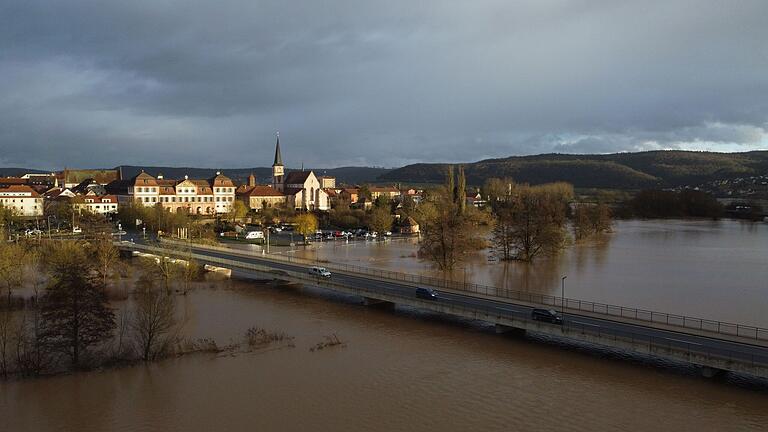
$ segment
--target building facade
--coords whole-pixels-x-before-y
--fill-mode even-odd
[[[22,217],[28,218],[39,217],[43,215],[43,199],[40,194],[30,187],[26,185],[13,185],[4,188],[0,188],[0,205],[13,209],[14,213]]]
[[[235,186],[231,179],[218,172],[213,178],[203,180],[197,179],[189,179],[186,175],[183,180],[176,180],[166,179],[161,175],[154,177],[143,171],[131,179],[111,183],[106,187],[109,193],[116,195],[120,204],[127,204],[131,202],[138,202],[145,206],[153,206],[159,203],[166,210],[176,212],[184,211],[191,214],[210,215],[228,213],[235,199]]]
[[[116,214],[118,211],[118,200],[116,195],[102,195],[90,194],[92,195],[78,196],[71,198],[72,206],[75,210],[86,211],[93,213],[105,215],[110,214]]]
[[[275,205],[284,202],[286,206],[299,210],[329,210],[331,206],[329,194],[323,188],[320,181],[313,171],[294,171],[286,174],[282,159],[279,138],[278,134],[276,142],[274,161],[272,167],[272,185],[270,190],[259,187],[249,192],[257,195],[246,198],[241,195],[251,209],[257,209],[262,208],[264,202]],[[256,206],[251,204],[252,198]]]

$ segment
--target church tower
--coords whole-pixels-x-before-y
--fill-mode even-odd
[[[284,168],[281,155],[279,139],[279,131],[277,134],[276,148],[275,153],[274,162],[272,166],[272,183],[274,188],[279,191],[283,191],[284,172]]]

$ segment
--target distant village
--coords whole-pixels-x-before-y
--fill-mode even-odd
[[[74,210],[106,215],[116,214],[121,206],[139,203],[147,207],[161,206],[166,211],[213,217],[229,213],[236,201],[241,201],[249,211],[258,212],[268,208],[286,208],[298,211],[328,211],[341,199],[352,208],[369,209],[380,196],[395,201],[408,197],[418,204],[422,198],[422,189],[367,185],[339,185],[334,177],[318,176],[311,170],[286,172],[281,153],[279,135],[276,140],[271,182],[260,185],[252,173],[244,184],[237,184],[222,172],[217,172],[212,178],[166,178],[160,173],[153,175],[143,171],[129,178],[124,178],[120,169],[70,169],[44,174],[29,173],[16,177],[0,177],[0,205],[13,211],[17,216],[27,219],[39,218],[50,213],[50,208],[62,203],[71,204]],[[470,205],[480,206],[483,201],[478,193],[468,193],[467,200]]]

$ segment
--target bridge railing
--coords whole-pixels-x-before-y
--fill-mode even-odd
[[[758,340],[768,340],[768,329],[759,327],[635,308],[590,301],[510,289],[428,276],[393,271],[343,263],[327,263],[288,255],[268,254],[260,254],[224,247],[183,243],[175,241],[164,240],[164,243],[185,247],[192,247],[248,257],[306,265],[321,265],[331,270],[355,273],[382,279],[404,282],[419,286],[448,289],[524,302],[557,309],[562,308],[630,319],[721,334]]]

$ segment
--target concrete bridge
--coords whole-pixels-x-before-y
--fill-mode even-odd
[[[234,273],[311,285],[361,297],[365,304],[398,304],[459,317],[485,321],[496,325],[497,331],[536,332],[699,366],[703,376],[713,376],[728,371],[768,378],[768,329],[590,302],[514,291],[480,285],[448,281],[415,275],[340,264],[322,264],[334,274],[329,279],[310,275],[307,270],[315,262],[281,255],[257,254],[227,248],[168,242],[159,247],[120,241],[117,245],[123,251],[135,251],[185,259],[194,259],[206,264],[232,269]],[[531,320],[531,312],[533,308],[564,309],[563,325]],[[437,301],[415,297],[415,287],[430,287],[440,291]]]

